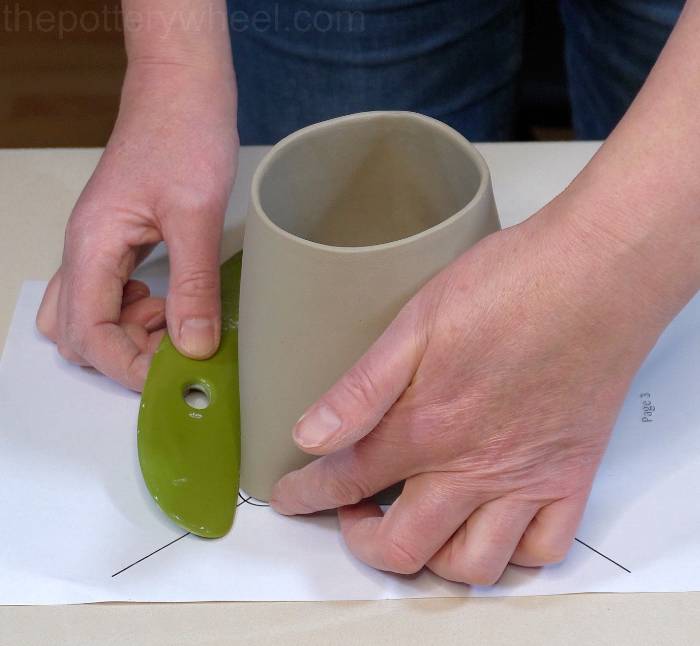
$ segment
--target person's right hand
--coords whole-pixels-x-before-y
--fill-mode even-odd
[[[237,147],[235,83],[232,67],[223,65],[220,71],[150,61],[131,65],[127,73],[117,123],[102,158],[77,203],[67,225],[62,264],[49,283],[37,316],[37,328],[57,345],[61,355],[72,362],[93,367],[131,389],[140,390],[166,321],[172,340],[181,352],[194,358],[206,358],[216,352],[220,336],[219,249],[223,218],[236,171]],[[145,284],[129,279],[135,268],[161,239],[167,243],[170,259],[170,284],[167,300],[152,298]]]

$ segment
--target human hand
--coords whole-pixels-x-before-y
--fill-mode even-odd
[[[205,358],[217,351],[220,335],[219,246],[224,214],[235,175],[238,144],[235,120],[235,85],[231,65],[219,70],[149,60],[128,66],[119,117],[102,158],[74,208],[67,226],[62,265],[50,281],[37,316],[37,329],[57,344],[60,354],[73,363],[92,366],[131,389],[140,390],[166,321],[171,338],[181,352],[195,358]],[[129,277],[157,242],[165,240],[170,254],[170,284],[167,300],[151,298],[147,286]]]
[[[586,502],[595,473],[632,376],[675,311],[661,311],[652,289],[639,291],[634,270],[645,266],[646,260],[605,233],[577,223],[576,203],[562,196],[527,222],[486,238],[427,284],[407,305],[372,348],[303,416],[294,429],[295,442],[306,452],[323,457],[279,480],[273,492],[271,506],[283,514],[304,514],[338,507],[341,531],[350,550],[370,566],[399,573],[413,573],[425,566],[448,580],[484,585],[496,582],[509,562],[530,567],[560,561],[569,549]],[[404,491],[385,514],[366,498],[405,478]]]

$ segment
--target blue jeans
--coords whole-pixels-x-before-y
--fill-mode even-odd
[[[243,144],[272,144],[300,127],[329,118],[360,111],[386,109],[410,110],[430,115],[448,123],[473,141],[509,139],[512,130],[520,65],[523,22],[521,0],[228,0],[234,60],[239,82],[239,131]],[[605,138],[620,119],[641,86],[667,38],[682,8],[683,0],[559,0],[566,33],[566,61],[575,132],[582,139]]]

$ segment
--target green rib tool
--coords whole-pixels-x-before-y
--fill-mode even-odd
[[[240,465],[240,422],[238,368],[238,310],[242,253],[239,253],[221,266],[222,327],[220,347],[214,356],[204,361],[192,360],[180,354],[166,334],[154,356],[142,395],[138,423],[138,451],[142,474],[151,495],[164,512],[177,524],[196,535],[209,538],[223,537],[232,527],[238,493]],[[189,404],[193,393],[208,404],[203,409]]]

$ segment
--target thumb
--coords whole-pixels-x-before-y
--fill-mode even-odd
[[[417,301],[413,300],[401,312],[380,337],[346,374],[319,399],[300,419],[294,427],[293,434],[296,443],[308,453],[323,455],[355,443],[374,429],[411,382],[424,352],[425,340],[417,323],[420,319],[416,314]]]
[[[170,262],[170,282],[166,305],[166,315],[170,337],[179,351],[186,356],[197,359],[206,359],[215,353],[219,346],[221,325],[220,314],[220,292],[219,249],[221,234],[220,220],[213,225],[210,217],[187,217],[177,220],[177,226],[167,232],[164,237],[169,250]]]

